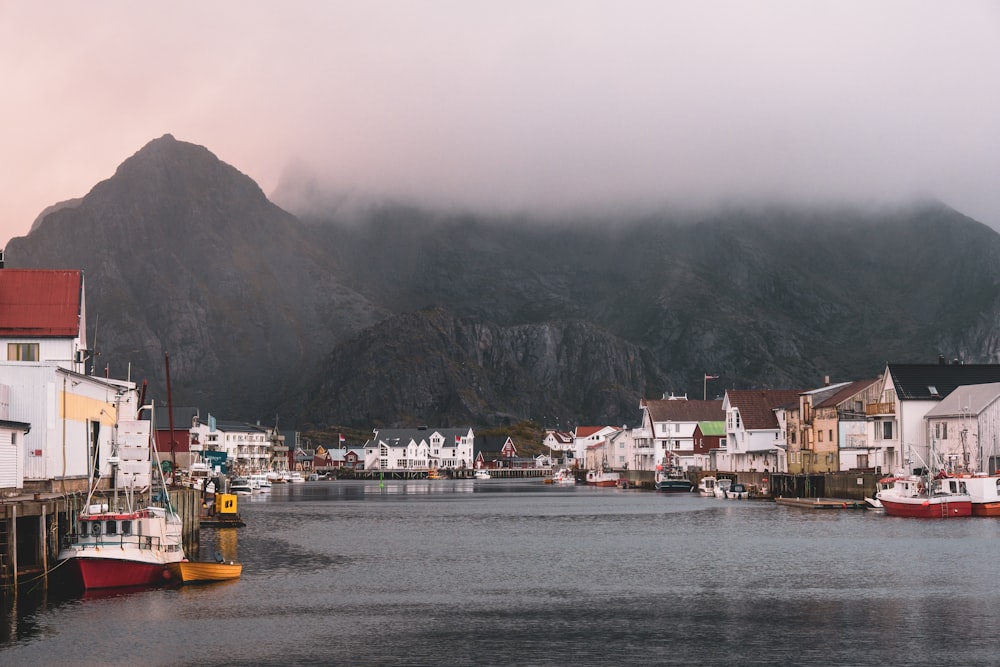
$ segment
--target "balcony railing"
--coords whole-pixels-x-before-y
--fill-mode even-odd
[[[865,406],[865,411],[867,416],[878,415],[884,415],[895,414],[895,402],[881,402],[879,403],[870,403]]]

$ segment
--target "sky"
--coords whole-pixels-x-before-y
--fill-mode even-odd
[[[877,203],[932,197],[996,229],[1000,224],[1000,1],[776,0],[358,0],[174,0],[167,2],[48,0],[0,0],[0,244],[25,233],[46,206],[84,195],[148,142],[165,134],[203,146],[256,181],[269,196],[292,178],[307,176],[338,192],[370,197],[396,197],[427,205],[514,211],[576,211],[626,205],[697,205],[744,200]]]

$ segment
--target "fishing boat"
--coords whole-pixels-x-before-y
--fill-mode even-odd
[[[166,583],[170,576],[167,566],[185,558],[182,543],[182,521],[171,505],[152,438],[152,416],[147,420],[117,420],[114,428],[111,454],[92,484],[83,510],[76,516],[74,530],[68,534],[57,558],[72,583],[86,590],[109,588],[160,585]],[[110,479],[114,482],[112,495],[97,496],[98,482]],[[152,415],[152,406],[144,406],[140,410],[149,409]]]
[[[690,492],[694,486],[689,479],[683,475],[679,467],[672,466],[666,467],[658,465],[655,472],[654,485],[657,491],[668,493],[677,493]]]
[[[270,492],[272,484],[266,473],[252,473],[249,478],[254,491],[262,492]]]
[[[954,478],[949,478],[948,483],[954,484],[956,479],[958,484],[963,485],[970,496],[972,516],[1000,516],[1000,476],[973,475]],[[957,488],[961,490],[961,485]]]
[[[576,483],[575,477],[570,469],[566,468],[561,468],[544,480],[544,483],[551,484],[571,485]]]
[[[428,473],[426,479],[431,480],[440,480],[447,479],[447,476],[441,472],[435,469],[428,470]]]
[[[603,469],[599,470],[591,470],[587,472],[585,480],[588,485],[603,487],[613,487],[618,486],[620,476],[618,472]]]
[[[931,439],[929,450],[930,465],[914,470],[912,474],[901,474],[891,478],[880,480],[887,484],[891,482],[892,486],[877,493],[877,498],[881,503],[886,514],[892,516],[919,518],[945,518],[972,516],[972,501],[964,479],[949,476],[941,470],[935,448],[935,440]]]
[[[299,471],[290,471],[282,476],[285,482],[292,483],[303,483],[306,481],[302,475]]]
[[[173,583],[181,584],[204,583],[231,580],[240,578],[242,571],[242,564],[232,561],[217,560],[213,561],[189,561],[185,560],[168,564],[168,569]]]
[[[484,470],[476,470],[474,474],[474,479],[486,480],[491,479],[491,475],[488,471]]]
[[[699,481],[698,490],[699,495],[705,497],[715,497],[716,478],[713,476],[705,476]]]
[[[955,480],[955,484],[945,483],[940,479],[924,474],[892,477],[882,480],[893,485],[888,489],[878,492],[877,497],[887,515],[894,516],[920,518],[943,518],[972,516],[972,501],[970,495],[965,491],[966,485]]]

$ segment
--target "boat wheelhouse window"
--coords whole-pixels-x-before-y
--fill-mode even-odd
[[[100,536],[102,531],[101,530],[102,526],[100,521],[90,521],[90,530],[91,534],[95,536]]]
[[[125,520],[121,522],[121,533],[124,535],[130,535],[132,531],[132,522],[129,520]]]
[[[112,535],[117,534],[117,522],[113,520],[108,520],[106,523],[106,531],[105,531],[107,535]]]

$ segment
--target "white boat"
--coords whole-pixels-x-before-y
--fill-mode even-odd
[[[303,477],[299,471],[291,471],[286,473],[282,476],[285,482],[292,483],[303,483],[306,481]]]
[[[237,495],[252,495],[254,489],[249,479],[244,477],[234,477],[231,481],[229,487],[230,492]]]
[[[749,492],[745,486],[730,479],[725,478],[716,480],[715,491],[716,498],[733,499],[745,499],[749,497]]]
[[[57,557],[62,568],[84,589],[149,586],[167,583],[169,577],[168,565],[185,559],[182,543],[182,521],[171,505],[151,435],[154,431],[151,420],[119,420],[115,425],[111,456],[106,461],[90,490],[83,511],[76,517],[75,526]],[[98,483],[110,476],[115,482],[113,495],[96,497]],[[142,406],[151,411],[153,406]]]
[[[491,479],[491,475],[488,471],[484,470],[476,470],[474,474],[475,479],[486,480]]]
[[[706,497],[714,497],[716,488],[716,478],[713,476],[706,476],[699,481],[698,490],[699,495]]]
[[[265,473],[252,473],[249,478],[254,491],[263,492],[269,492],[271,488],[271,482]]]
[[[217,475],[214,471],[207,463],[201,462],[195,462],[191,464],[188,472],[187,483],[189,487],[206,494],[215,494],[215,489],[213,478]]]
[[[906,475],[883,478],[879,484],[892,485],[876,494],[877,499],[881,504],[886,514],[893,516],[920,518],[939,518],[966,517],[972,515],[972,500],[961,480],[953,478],[933,478],[928,475]],[[949,484],[954,480],[955,484]]]

